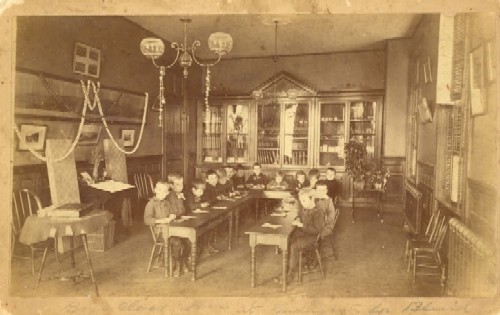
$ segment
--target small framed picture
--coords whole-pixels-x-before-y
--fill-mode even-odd
[[[78,42],[75,44],[74,59],[73,68],[73,72],[96,78],[99,78],[100,70],[101,52],[100,50]]]
[[[123,142],[124,147],[130,147],[134,145],[135,137],[135,130],[131,129],[125,129],[121,131],[121,138]]]
[[[44,150],[45,141],[46,137],[47,126],[43,125],[23,124],[20,127],[19,151],[25,151],[31,149],[38,151]]]
[[[427,123],[432,121],[432,114],[427,100],[424,96],[418,106],[418,108],[420,120],[423,123]]]
[[[470,69],[469,81],[470,89],[470,93],[471,115],[474,116],[483,114],[486,112],[485,103],[486,105],[485,86],[485,75],[484,54],[483,45],[473,49],[469,55],[470,60],[469,65]]]
[[[78,145],[93,145],[98,143],[102,129],[101,125],[90,124],[92,125],[83,125],[79,140]]]
[[[425,79],[425,83],[427,84],[432,82],[432,70],[430,57],[427,57],[427,59],[423,64],[423,70]]]

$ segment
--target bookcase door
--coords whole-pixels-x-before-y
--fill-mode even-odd
[[[319,152],[319,165],[328,167],[331,166],[344,166],[345,160],[344,154],[345,134],[345,116],[346,103],[337,101],[327,101],[319,103],[320,109]]]
[[[269,104],[257,104],[257,152],[256,161],[264,165],[277,165],[281,164],[280,136],[281,134],[281,104],[277,103],[273,103]]]

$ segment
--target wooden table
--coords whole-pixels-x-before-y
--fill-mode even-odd
[[[241,206],[247,202],[253,197],[249,194],[238,199],[230,200],[221,200],[210,207],[201,209],[210,211],[209,212],[200,214],[192,213],[191,215],[196,217],[181,222],[173,221],[165,225],[164,231],[165,245],[164,249],[166,254],[164,257],[165,266],[168,266],[165,272],[165,276],[172,276],[172,266],[168,262],[170,253],[169,238],[173,236],[190,239],[191,245],[191,263],[192,281],[196,281],[196,265],[197,241],[199,236],[214,229],[223,222],[227,220],[229,221],[228,249],[231,250],[232,244],[232,237],[233,223],[238,217]],[[239,230],[236,227],[236,232]]]
[[[59,237],[71,237],[71,241],[75,237],[81,237],[84,248],[86,260],[89,266],[90,278],[94,284],[96,295],[99,296],[97,284],[94,275],[90,256],[87,243],[87,234],[98,230],[107,224],[112,218],[112,214],[107,211],[94,210],[81,218],[49,217],[43,217],[34,215],[27,218],[22,228],[19,240],[21,243],[29,245],[40,242],[45,241],[45,246],[41,265],[36,280],[34,289],[36,294],[37,287],[40,281],[48,250],[49,244],[48,239]],[[73,245],[71,249],[72,266],[75,267],[74,252]]]
[[[286,212],[286,217],[275,217],[270,214],[259,221],[251,228],[244,233],[249,235],[249,244],[251,248],[251,288],[255,287],[256,277],[256,249],[257,245],[268,245],[277,246],[281,249],[282,257],[282,291],[286,293],[286,272],[288,260],[288,247],[289,237],[294,229],[292,223],[297,215],[297,210],[295,209]],[[261,226],[265,223],[269,223],[273,225],[280,225],[280,227],[275,229]]]

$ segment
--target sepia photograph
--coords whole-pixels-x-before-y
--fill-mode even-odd
[[[43,0],[44,7],[29,0],[4,2],[0,16],[3,47],[0,90],[10,115],[4,118],[5,174],[4,195],[9,201],[0,223],[3,231],[1,313],[20,314],[498,314],[500,224],[498,166],[497,56],[498,2],[469,0],[459,4],[449,0],[391,5],[386,1],[361,4],[354,1],[191,1],[134,1],[98,0],[85,2]]]

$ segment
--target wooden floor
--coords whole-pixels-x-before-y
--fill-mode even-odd
[[[232,296],[263,297],[277,296],[352,297],[393,297],[440,296],[441,290],[438,282],[432,279],[419,281],[412,286],[411,274],[406,272],[406,265],[403,257],[405,242],[402,213],[395,209],[385,211],[383,224],[378,220],[375,209],[361,208],[357,210],[357,223],[351,223],[351,208],[342,208],[335,232],[335,243],[338,259],[325,259],[326,277],[322,278],[319,273],[304,275],[303,284],[292,283],[288,288],[287,293],[281,293],[279,284],[273,282],[273,278],[279,275],[281,266],[281,256],[275,254],[275,248],[266,246],[257,248],[257,281],[255,289],[250,287],[250,249],[247,236],[243,233],[246,227],[254,223],[251,218],[240,227],[239,244],[227,252],[227,240],[223,235],[216,245],[222,252],[210,256],[202,254],[198,270],[198,280],[191,283],[189,274],[177,278],[165,278],[163,270],[157,269],[147,274],[146,268],[152,243],[149,231],[140,221],[135,224],[131,235],[117,233],[115,247],[103,253],[92,252],[92,260],[101,296],[217,296],[221,297]],[[56,280],[44,281],[51,276],[57,276],[70,270],[70,259],[66,256],[61,265],[56,263],[54,257],[50,255],[36,296],[94,296],[93,284],[87,279],[77,283]],[[29,259],[14,258],[12,262],[11,281],[11,296],[34,296],[33,287],[35,278],[31,273]],[[77,255],[77,270],[87,272],[83,250],[78,250]],[[330,247],[324,247],[324,256],[330,256]],[[38,266],[41,259],[37,258]]]

